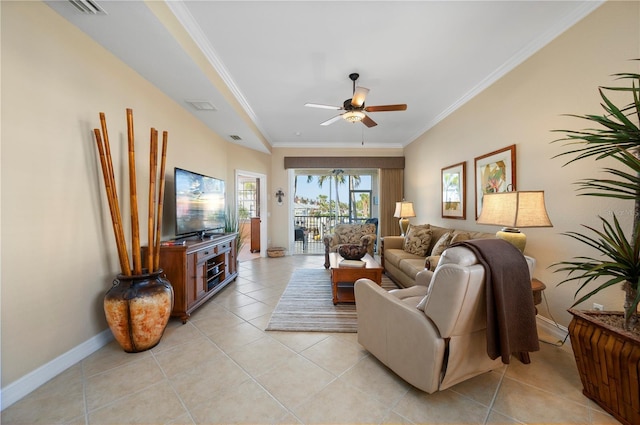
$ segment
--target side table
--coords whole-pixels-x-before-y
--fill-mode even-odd
[[[536,278],[533,278],[531,282],[534,303],[534,307],[536,308],[536,315],[537,313],[537,307],[536,306],[542,302],[542,291],[546,290],[546,285],[542,282]]]

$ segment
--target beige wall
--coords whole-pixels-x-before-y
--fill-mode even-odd
[[[141,217],[146,216],[145,194],[148,186],[148,144],[150,127],[168,131],[167,175],[171,178],[175,165],[227,180],[227,193],[234,191],[235,168],[266,174],[270,171],[270,156],[227,143],[111,54],[64,20],[45,4],[37,2],[2,2],[2,128],[1,189],[2,223],[1,260],[2,384],[3,388],[107,329],[101,301],[119,267],[113,234],[92,129],[99,126],[98,112],[106,112],[120,200],[128,199],[127,181],[125,108],[133,108],[136,139],[138,189]],[[164,237],[173,235],[173,224],[165,220]],[[123,217],[129,216],[128,202],[124,202]],[[142,239],[146,241],[146,226],[141,222]]]
[[[596,255],[559,233],[580,230],[579,224],[598,226],[597,215],[610,216],[612,211],[619,211],[627,224],[632,208],[630,203],[576,196],[572,182],[585,177],[598,177],[597,166],[589,160],[562,168],[563,160],[551,158],[563,151],[561,143],[551,144],[562,133],[551,133],[553,129],[582,129],[588,123],[561,115],[569,113],[579,114],[600,113],[598,86],[612,84],[611,74],[626,71],[639,72],[638,62],[628,60],[640,57],[640,2],[611,2],[605,4],[507,75],[411,144],[405,149],[406,165],[405,184],[406,198],[414,201],[418,217],[410,221],[415,223],[426,222],[452,227],[497,232],[497,227],[475,225],[474,158],[515,143],[517,154],[517,188],[521,190],[544,190],[549,214],[555,227],[542,229],[523,229],[528,237],[526,253],[538,259],[536,274],[547,286],[546,295],[551,311],[542,304],[539,309],[542,315],[554,318],[566,326],[571,318],[565,311],[572,303],[576,286],[571,284],[555,287],[563,275],[547,269],[551,264],[578,255]],[[463,161],[467,163],[467,221],[442,219],[440,211],[440,168]],[[623,294],[617,287],[587,303],[586,308],[596,301],[613,310],[621,310]]]
[[[269,202],[268,207],[270,215],[269,222],[269,229],[270,241],[267,247],[288,247],[293,238],[288,232],[293,219],[285,204],[283,205],[278,205],[275,199],[274,194],[280,186],[285,191],[288,200],[291,191],[289,187],[288,170],[284,170],[284,158],[294,156],[342,156],[346,157],[351,156],[403,156],[402,149],[377,149],[362,147],[357,148],[333,149],[329,152],[325,149],[279,148],[272,149],[272,166],[270,175],[271,179],[268,190]]]

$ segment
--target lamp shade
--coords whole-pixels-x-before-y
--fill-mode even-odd
[[[544,191],[515,191],[511,192],[490,193],[483,196],[481,213],[477,220],[478,224],[498,225],[513,228],[540,227],[553,227],[546,210],[544,198]]]
[[[399,218],[403,218],[414,217],[416,216],[414,211],[412,202],[407,202],[404,201],[400,202],[396,202],[396,206],[394,214],[394,217]]]

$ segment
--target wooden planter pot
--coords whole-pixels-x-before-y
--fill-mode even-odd
[[[640,424],[640,339],[631,333],[608,325],[595,319],[599,315],[606,314],[601,312],[587,312],[570,309],[573,318],[569,326],[569,331],[571,342],[583,388],[583,394],[595,402],[622,423],[629,425]]]

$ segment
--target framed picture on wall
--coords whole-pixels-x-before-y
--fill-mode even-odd
[[[482,211],[482,201],[485,193],[492,193],[510,191],[516,191],[516,147],[515,144],[475,158],[475,179],[476,201],[476,220]]]
[[[441,174],[442,218],[466,219],[466,205],[465,182],[466,162],[462,162],[441,169]]]

